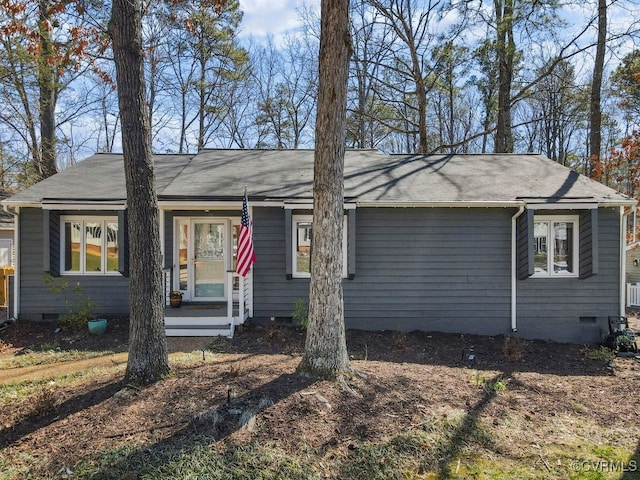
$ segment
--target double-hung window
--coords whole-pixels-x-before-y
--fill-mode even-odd
[[[118,241],[118,217],[78,217],[62,216],[61,221],[61,274],[118,274],[118,267],[119,248]]]
[[[534,277],[578,277],[578,248],[579,216],[541,216],[535,215],[534,220]]]
[[[292,215],[292,253],[292,276],[295,278],[310,278],[311,254],[313,234],[312,229],[312,215]],[[347,218],[345,215],[343,223],[342,247],[343,253],[343,276],[347,277]]]

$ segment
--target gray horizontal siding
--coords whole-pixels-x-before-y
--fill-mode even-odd
[[[552,338],[559,341],[579,343],[592,343],[600,341],[608,329],[607,316],[619,314],[619,266],[620,260],[619,213],[618,209],[600,209],[598,217],[598,239],[599,269],[597,274],[585,279],[571,278],[531,278],[517,283],[518,327],[520,334],[529,338]],[[580,317],[596,317],[596,324],[580,323]]]
[[[358,208],[356,215],[356,274],[353,280],[344,280],[346,327],[364,329],[444,331],[489,334],[506,333],[509,327],[510,281],[510,211],[502,209],[386,209]],[[254,313],[255,317],[290,316],[296,298],[308,299],[309,279],[287,279],[285,270],[284,213],[282,209],[257,209],[254,216],[255,238],[258,261],[254,268]]]
[[[344,280],[346,327],[373,330],[414,330],[485,334],[493,335],[510,332],[510,266],[511,218],[516,209],[486,209],[358,208],[356,212],[356,274],[353,280]],[[602,209],[599,216],[598,235],[599,273],[587,279],[549,279],[529,278],[518,282],[518,328],[521,335],[528,338],[551,338],[563,341],[586,342],[599,340],[608,315],[618,314],[619,285],[618,268],[620,255],[618,210]],[[285,217],[283,208],[254,208],[254,232],[257,261],[254,267],[254,318],[290,317],[296,298],[308,299],[309,279],[286,279]],[[51,293],[43,281],[43,218],[40,209],[23,209],[20,216],[21,316],[38,320],[45,314],[60,314],[65,312],[64,297]],[[86,295],[98,304],[94,312],[99,315],[128,315],[128,280],[120,276],[68,276],[69,283],[79,281]],[[172,244],[172,218],[182,212],[167,213],[165,234],[166,247]],[[597,325],[580,323],[580,317],[597,317]],[[166,249],[171,263],[171,248]]]
[[[294,309],[294,303],[297,298],[308,299],[309,289],[309,279],[293,279],[287,280],[286,267],[285,224],[285,214],[283,208],[256,208],[254,212],[253,220],[254,236],[254,244],[257,260],[253,267],[253,280],[254,316],[260,318],[281,317],[290,317]]]
[[[357,208],[356,277],[352,280],[344,280],[345,316],[347,327],[372,330],[414,330],[485,334],[510,334],[511,269],[511,218],[515,209],[387,209]],[[599,342],[609,316],[618,312],[619,219],[616,208],[600,211],[597,234],[600,272],[586,279],[530,278],[518,281],[518,328],[520,336],[572,342]],[[308,299],[309,280],[305,279],[286,279],[284,211],[278,208],[255,209],[254,220],[256,248],[259,260],[254,269],[254,316],[261,318],[290,316],[296,298]],[[597,324],[581,323],[580,317],[596,317]]]
[[[20,318],[30,320],[41,320],[44,315],[59,315],[66,312],[65,299],[63,295],[51,293],[49,289],[44,283],[43,256],[43,221],[42,210],[33,208],[25,208],[20,210],[20,247],[19,251],[20,263]],[[121,276],[88,276],[65,276],[71,286],[79,283],[83,293],[97,305],[94,310],[95,316],[125,316],[129,314],[128,288],[128,280]],[[101,211],[102,215],[110,214]]]
[[[357,274],[354,280],[345,282],[345,314],[348,326],[365,329],[416,330],[493,334],[507,332],[509,319],[510,231],[509,211],[499,209],[363,209],[357,209],[357,237],[356,256]]]

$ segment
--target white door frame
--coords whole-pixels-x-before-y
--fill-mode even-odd
[[[183,292],[183,301],[226,301],[230,293],[229,273],[231,262],[231,241],[232,243],[231,219],[226,217],[202,216],[187,217],[188,216],[174,217],[173,228],[173,280],[174,290],[179,290]],[[224,295],[220,297],[196,297],[195,292],[195,276],[196,272],[195,257],[195,224],[220,224],[224,225],[224,233],[223,254],[225,274],[223,281]],[[181,225],[187,225],[187,274],[186,289],[180,289],[180,275],[179,254],[180,247],[179,230]]]

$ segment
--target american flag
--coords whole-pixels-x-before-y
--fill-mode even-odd
[[[243,277],[247,275],[252,266],[256,261],[256,257],[253,245],[252,230],[252,223],[248,209],[248,200],[246,192],[245,192],[242,209],[241,220],[241,224],[239,232],[237,254],[237,273]]]

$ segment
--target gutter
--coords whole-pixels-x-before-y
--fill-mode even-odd
[[[19,287],[20,267],[20,244],[19,213],[20,207],[11,207],[3,204],[2,206],[4,211],[14,217],[14,255],[15,259],[14,272],[14,293],[13,318],[17,320],[19,313],[20,289]]]
[[[525,212],[525,206],[521,205],[518,210],[511,218],[512,227],[511,244],[511,331],[515,333],[517,330],[517,280],[516,276],[517,248],[517,241],[516,220]]]
[[[620,209],[620,255],[619,266],[620,282],[619,293],[620,309],[619,316],[626,316],[626,258],[627,254],[626,243],[626,233],[627,217],[634,212],[635,207],[630,209],[625,214],[625,208],[621,206]]]

